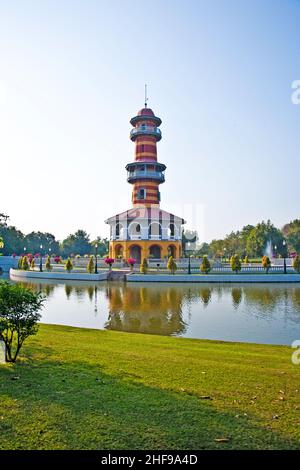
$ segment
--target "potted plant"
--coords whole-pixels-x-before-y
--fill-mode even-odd
[[[110,270],[112,269],[112,266],[114,262],[114,259],[109,257],[106,257],[105,259],[105,263],[108,265]]]
[[[130,258],[127,260],[127,264],[128,263],[130,267],[130,271],[133,271],[134,265],[136,264],[136,260],[134,258]]]

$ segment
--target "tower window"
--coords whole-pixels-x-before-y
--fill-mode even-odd
[[[137,199],[141,200],[144,199],[145,199],[146,195],[146,190],[143,188],[139,188],[137,192]]]

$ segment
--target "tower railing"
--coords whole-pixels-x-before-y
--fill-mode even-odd
[[[140,126],[131,130],[130,135],[131,138],[140,135],[153,135],[159,139],[160,140],[162,136],[161,130],[160,129],[156,127],[144,126]]]
[[[162,182],[166,181],[165,180],[165,177],[163,172],[158,172],[148,171],[144,170],[146,171],[140,171],[128,172],[127,179],[128,181],[133,179],[140,178],[152,178],[157,179]]]

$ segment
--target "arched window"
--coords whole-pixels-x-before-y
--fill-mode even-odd
[[[129,237],[132,239],[140,239],[141,237],[141,228],[140,224],[136,222],[132,222],[129,227],[128,229]]]
[[[152,222],[149,226],[149,238],[152,239],[161,239],[162,233],[162,228],[160,223],[156,222]]]

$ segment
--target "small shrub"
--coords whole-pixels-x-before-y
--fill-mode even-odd
[[[51,259],[49,255],[48,255],[46,260],[45,267],[47,271],[51,271],[52,269],[51,263]]]
[[[271,266],[271,262],[268,256],[264,255],[266,256],[263,256],[262,260],[262,264],[263,268],[267,271],[265,272],[268,273]]]
[[[27,256],[25,256],[22,258],[21,269],[26,271],[29,270],[29,264]]]
[[[211,265],[207,256],[208,255],[204,255],[201,265],[200,264],[200,269],[202,273],[208,274],[211,270]]]
[[[71,272],[73,268],[73,264],[70,258],[71,257],[69,257],[66,262],[65,267],[65,268],[69,273]]]
[[[91,256],[88,262],[87,266],[87,270],[91,275],[94,272],[95,268],[94,258],[95,257]]]
[[[298,273],[300,273],[300,256],[298,255],[296,255],[293,260],[293,266],[294,270]]]
[[[24,287],[19,284],[11,284],[4,282],[0,284],[0,339],[5,343],[5,358],[6,362],[15,362],[25,339],[32,335],[36,334],[37,330],[37,322],[40,318],[39,312],[43,305],[44,297],[40,292],[36,293],[29,289]]]
[[[247,255],[246,254],[244,261],[244,263],[249,264],[249,259]]]
[[[143,258],[143,260],[140,267],[140,272],[144,274],[146,274],[148,270],[148,263],[146,258]]]
[[[177,265],[172,255],[171,257],[170,255],[167,265],[168,270],[174,275],[177,269]]]
[[[231,269],[237,274],[241,269],[242,265],[241,266],[241,261],[238,254],[236,254],[232,256],[230,260]]]

